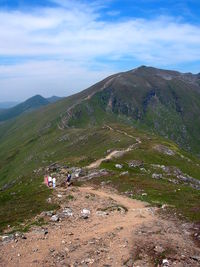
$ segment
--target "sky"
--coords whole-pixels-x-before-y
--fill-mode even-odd
[[[200,73],[200,0],[194,0],[88,0],[0,0],[0,102],[7,101],[22,101],[34,95],[39,94],[48,97],[52,95],[67,96],[86,88],[111,74],[136,68],[141,65],[153,66],[160,68],[178,70],[184,72]]]

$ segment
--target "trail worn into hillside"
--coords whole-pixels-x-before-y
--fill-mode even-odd
[[[131,199],[119,194],[111,188],[77,187],[71,187],[66,189],[62,188],[57,188],[53,193],[52,201],[59,203],[60,209],[55,213],[59,220],[55,222],[51,221],[51,214],[43,212],[40,216],[47,222],[47,225],[40,227],[33,227],[31,231],[25,235],[26,239],[19,238],[9,242],[0,244],[0,266],[8,267],[17,266],[27,267],[32,266],[69,266],[73,267],[78,266],[86,267],[87,266],[103,267],[138,266],[144,267],[163,266],[163,260],[166,259],[170,266],[199,266],[198,257],[200,250],[192,241],[187,225],[168,220],[162,219],[158,214],[158,209],[151,207],[146,203]],[[91,213],[83,218],[82,209],[88,209]]]
[[[104,126],[109,129],[111,131],[115,131],[121,134],[128,136],[130,138],[135,139],[135,143],[129,146],[128,148],[119,150],[115,150],[111,152],[105,157],[99,159],[94,162],[93,162],[88,166],[86,167],[89,169],[98,168],[101,164],[103,162],[107,160],[109,160],[113,158],[117,158],[122,156],[126,153],[131,151],[136,148],[140,143],[141,145],[141,140],[139,138],[135,137],[134,136],[127,133],[127,132],[116,129],[114,129],[110,126],[106,125]]]

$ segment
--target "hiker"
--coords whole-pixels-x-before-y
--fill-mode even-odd
[[[44,179],[44,183],[47,187],[48,185],[48,175],[45,175]]]
[[[68,171],[67,178],[67,184],[69,187],[71,179],[71,175]]]
[[[53,183],[52,185],[52,177],[50,176],[48,176],[48,186],[51,187],[52,187]]]
[[[55,176],[52,180],[53,184],[53,188],[57,187],[56,186],[56,179]]]

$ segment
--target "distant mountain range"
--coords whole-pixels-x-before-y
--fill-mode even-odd
[[[49,98],[45,98],[39,95],[37,95],[30,98],[24,102],[20,103],[21,104],[16,104],[16,102],[8,102],[0,103],[0,122],[8,120],[16,117],[26,112],[30,112],[48,104],[53,103],[61,99],[61,97],[53,96]],[[7,107],[12,106],[9,108]]]

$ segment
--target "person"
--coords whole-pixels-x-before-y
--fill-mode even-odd
[[[67,184],[69,187],[71,179],[71,175],[68,171],[67,178]]]
[[[48,186],[51,187],[52,187],[52,177],[50,176],[48,176]]]
[[[48,185],[48,175],[45,175],[44,179],[44,183],[47,187]]]
[[[56,179],[55,176],[52,180],[53,184],[53,188],[57,187],[56,186]]]

